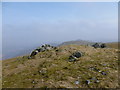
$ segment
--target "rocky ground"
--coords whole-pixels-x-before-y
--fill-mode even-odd
[[[65,45],[61,46],[56,49],[48,50],[43,52],[39,52],[34,58],[28,60],[28,56],[19,57],[6,60],[3,61],[3,66],[2,71],[3,69],[3,74],[2,79],[3,77],[3,82],[2,84],[3,88],[117,88],[119,87],[118,82],[118,55],[120,52],[118,49],[110,48],[94,48],[89,46],[81,45]],[[79,58],[77,58],[76,61],[70,62],[68,57],[77,51],[84,53],[82,54],[84,55]]]

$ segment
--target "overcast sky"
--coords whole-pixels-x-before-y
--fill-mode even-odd
[[[16,47],[21,48],[25,48],[31,46],[37,45],[43,43],[60,42],[74,40],[80,39],[85,40],[108,42],[112,42],[117,41],[118,37],[118,3],[116,2],[79,2],[75,3],[71,2],[57,2],[59,3],[51,2],[44,2],[46,3],[41,2],[37,3],[31,2],[32,3],[24,2],[19,2],[15,3],[11,2],[9,3],[3,3],[3,14],[2,12],[3,18],[3,23],[2,21],[3,27],[3,49],[11,49]]]

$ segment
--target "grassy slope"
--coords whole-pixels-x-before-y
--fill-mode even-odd
[[[26,57],[22,58],[23,57],[19,57],[3,61],[3,88],[33,88],[31,87],[40,88],[47,88],[45,87],[52,88],[86,88],[90,87],[107,88],[114,88],[118,87],[118,53],[119,53],[117,49],[110,48],[100,49],[95,49],[92,47],[76,45],[65,45],[67,46],[63,46],[59,47],[58,51],[53,50],[49,51],[41,52],[40,53],[36,55],[35,59],[26,59]],[[73,62],[69,62],[67,61],[70,54],[76,51],[81,51],[85,53],[86,54],[82,57],[77,60],[79,61]],[[88,85],[84,82],[87,80],[92,77],[96,77],[101,82],[97,83],[91,83]],[[107,72],[107,74],[106,76],[96,71],[92,70],[92,71],[88,69],[92,66],[93,67],[95,67],[103,71]],[[80,82],[80,84],[76,85],[75,82],[77,80],[81,81]],[[35,83],[31,83],[34,79]],[[41,70],[41,74],[40,72]]]
[[[118,45],[120,45],[120,41],[119,44],[116,42],[112,42],[114,43],[107,43],[108,48],[109,47],[118,49]]]

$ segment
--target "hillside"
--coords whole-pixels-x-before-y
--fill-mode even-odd
[[[108,47],[113,48],[114,48],[118,49],[118,45],[120,45],[120,41],[119,43],[117,42],[113,42],[111,43],[106,43]]]
[[[64,45],[57,47],[57,50],[53,49],[48,51],[40,52],[32,59],[28,59],[27,56],[14,58],[6,60],[3,61],[3,69],[2,67],[3,73],[3,82],[2,84],[3,88],[117,88],[118,86],[118,53],[120,53],[120,51],[117,50],[119,49],[109,48],[96,48],[96,49],[92,47],[83,45]],[[69,56],[76,51],[79,51],[83,53],[83,56],[77,59],[77,61],[71,62],[69,62]]]

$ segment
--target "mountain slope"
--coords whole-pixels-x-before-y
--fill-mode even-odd
[[[3,88],[94,88],[114,88],[118,87],[118,54],[120,51],[116,50],[118,49],[108,48],[102,48],[104,49],[99,48],[95,49],[95,48],[89,46],[79,45],[65,45],[58,47],[57,50],[51,50],[43,52],[38,53],[35,57],[34,59],[27,59],[27,56],[14,58],[6,60],[3,61]],[[80,51],[85,54],[84,55],[74,62],[69,62],[68,60],[70,55],[76,51]],[[99,82],[94,82],[95,77],[98,81]]]

